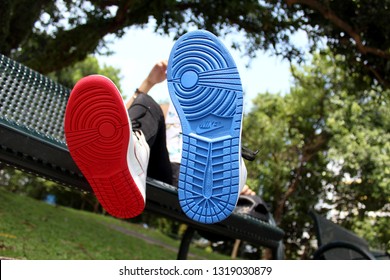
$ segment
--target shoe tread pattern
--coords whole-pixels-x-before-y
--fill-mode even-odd
[[[129,218],[137,216],[144,210],[144,200],[127,167],[127,150],[130,137],[129,120],[120,95],[115,86],[111,81],[101,76],[88,76],[79,82],[72,91],[67,105],[65,117],[65,132],[68,148],[75,162],[90,184],[97,198],[105,210],[115,217],[124,218]]]
[[[168,85],[172,101],[178,113],[182,125],[183,135],[182,159],[179,180],[179,199],[182,209],[190,219],[203,223],[216,223],[226,218],[234,209],[238,198],[239,180],[239,168],[241,123],[243,103],[242,88],[238,70],[230,54],[214,35],[208,32],[199,31],[188,33],[180,38],[173,48],[168,64]]]

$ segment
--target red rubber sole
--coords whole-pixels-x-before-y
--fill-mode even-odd
[[[113,216],[120,218],[131,218],[141,214],[145,206],[145,200],[133,178],[128,168],[127,155],[131,133],[128,115],[124,106],[122,98],[116,86],[107,78],[97,75],[93,75],[81,79],[72,90],[67,106],[65,116],[65,134],[68,148],[73,159],[91,186],[97,198],[105,210]]]

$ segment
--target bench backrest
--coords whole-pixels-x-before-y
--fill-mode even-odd
[[[356,247],[365,252],[369,252],[369,246],[366,240],[358,236],[354,233],[338,225],[316,213],[313,211],[310,213],[313,218],[315,222],[315,228],[317,236],[318,246],[320,247],[324,246],[328,244],[336,243],[345,244],[350,244]],[[350,248],[343,246],[336,246],[336,247],[326,251],[323,255],[324,255],[325,259],[336,260],[344,259],[351,260],[356,259],[360,259],[365,258],[360,252]]]

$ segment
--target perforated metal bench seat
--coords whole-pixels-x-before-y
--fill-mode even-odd
[[[65,109],[70,90],[34,71],[0,54],[0,161],[20,169],[22,169],[55,181],[67,186],[90,192],[90,187],[70,156],[65,142],[63,124]],[[195,229],[218,234],[231,238],[244,240],[255,244],[272,248],[274,252],[274,258],[281,258],[281,241],[284,234],[282,230],[274,225],[272,221],[268,223],[244,214],[234,213],[224,221],[213,225],[208,225],[196,223],[186,217],[181,210],[178,201],[176,188],[158,181],[148,178],[147,183],[147,196],[146,209],[186,223]]]

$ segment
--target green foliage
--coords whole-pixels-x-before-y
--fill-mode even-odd
[[[73,88],[74,84],[79,80],[84,77],[93,74],[98,74],[103,75],[111,79],[116,85],[120,91],[122,91],[120,86],[121,76],[120,69],[115,68],[111,66],[104,65],[101,67],[96,57],[88,56],[85,60],[78,62],[73,65],[57,71],[48,74],[49,77],[65,86],[69,88]]]
[[[0,170],[0,189],[4,189],[13,193],[31,197],[38,200],[46,200],[49,195],[55,196],[55,204],[80,209],[96,212],[101,211],[101,207],[97,203],[95,196],[85,192],[74,190],[51,181],[11,168],[5,167]]]
[[[352,207],[356,207],[360,204],[359,209],[365,209],[365,211],[376,211],[382,208],[386,203],[390,203],[390,171],[389,167],[390,159],[390,136],[388,123],[390,118],[388,102],[376,102],[371,99],[359,100],[352,100],[349,97],[333,117],[329,119],[329,124],[335,132],[335,136],[332,142],[333,147],[329,151],[330,156],[333,158],[335,166],[340,167],[340,174],[349,174],[336,188],[336,191],[344,194],[343,198],[339,198],[338,210],[346,210]],[[373,96],[376,92],[372,92],[367,94]]]
[[[317,50],[324,42],[331,52],[344,57],[344,62],[347,66],[346,71],[357,78],[356,82],[366,79],[367,75],[378,83],[385,87],[390,87],[390,54],[389,50],[390,42],[390,28],[389,19],[390,0],[353,0],[341,1],[333,0],[329,1],[317,0],[276,0],[268,2],[279,3],[283,6],[283,11],[287,13],[289,19],[302,18],[298,28],[306,31],[309,37],[312,52]]]
[[[383,252],[390,254],[390,226],[389,228],[390,220],[390,216],[385,216],[378,214],[380,215],[367,215],[362,219],[355,218],[352,222],[352,227],[353,231],[363,238],[368,241],[370,245],[373,250],[379,250]]]
[[[257,187],[266,200],[270,202],[276,221],[286,232],[286,253],[289,258],[308,257],[310,251],[309,244],[311,229],[311,221],[308,215],[304,215],[309,210],[315,207],[326,210],[331,209],[341,216],[342,222],[350,229],[357,223],[351,221],[363,221],[371,211],[389,214],[390,194],[389,172],[390,154],[389,105],[388,100],[389,92],[378,87],[367,90],[368,84],[356,84],[354,79],[341,65],[343,58],[325,54],[315,55],[311,66],[305,66],[300,69],[294,68],[295,84],[289,94],[283,96],[269,93],[259,94],[255,100],[253,110],[245,117],[243,135],[245,145],[260,151],[256,161],[247,164],[251,187]],[[389,235],[383,234],[380,240],[382,245],[388,242],[384,238]]]
[[[287,59],[301,61],[303,52],[291,38],[298,30],[303,31],[309,36],[309,47],[314,51],[325,44],[335,54],[344,55],[349,74],[357,74],[358,81],[368,77],[373,84],[377,83],[389,88],[390,73],[390,19],[389,15],[390,0],[347,0],[343,1],[303,0],[274,0],[196,1],[192,0],[176,1],[169,0],[135,1],[65,0],[59,1],[37,0],[7,0],[0,3],[0,52],[8,55],[42,73],[50,73],[83,60],[92,53],[108,53],[108,43],[106,35],[111,34],[121,37],[128,27],[142,27],[151,20],[155,21],[156,33],[180,35],[194,28],[207,29],[221,36],[241,33],[246,38],[240,41],[233,39],[233,45],[252,57],[256,55],[257,49],[271,50]]]
[[[120,260],[153,260],[175,260],[179,245],[179,241],[170,238],[158,231],[149,229],[107,216],[100,215],[58,206],[54,206],[40,202],[19,194],[16,195],[0,189],[0,256],[10,257],[18,259],[41,260],[86,260],[109,260],[113,259]],[[227,259],[228,257],[214,253],[208,253],[192,246],[190,258],[195,259]]]

